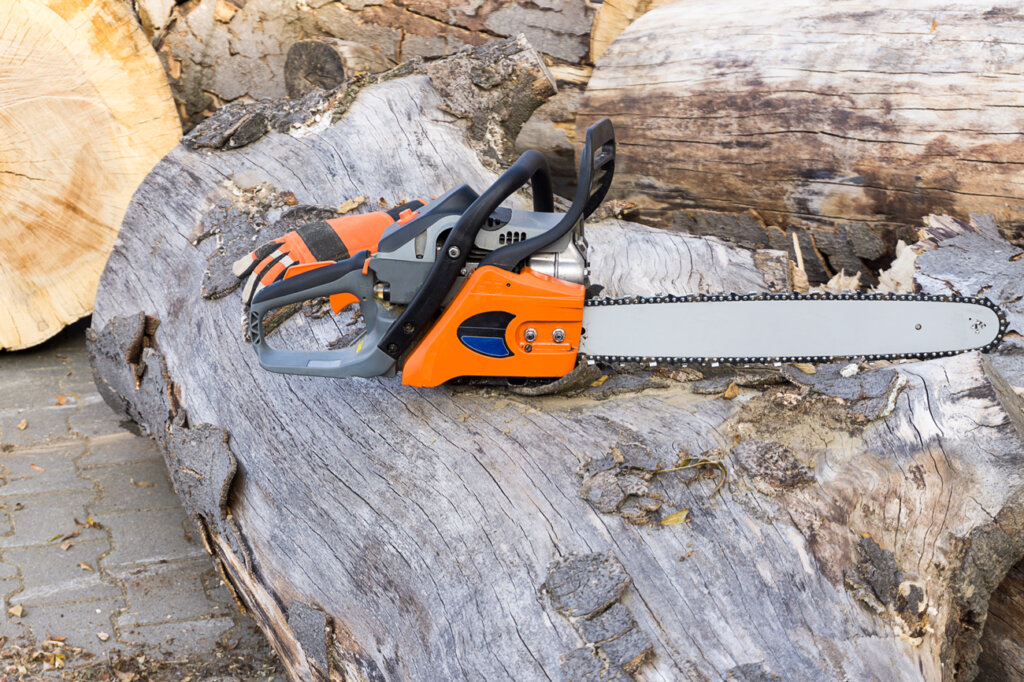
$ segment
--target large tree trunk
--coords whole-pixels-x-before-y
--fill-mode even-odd
[[[0,17],[0,241],[0,349],[28,348],[56,334],[66,325],[90,313],[100,275],[133,191],[152,166],[175,145],[182,132],[160,64],[129,11],[121,0],[5,0]]]
[[[1024,15],[978,0],[954,4],[922,0],[896,7],[879,1],[831,3],[796,0],[754,6],[742,0],[684,0],[650,11],[625,30],[605,52],[590,81],[580,109],[577,130],[583,130],[598,117],[612,116],[619,132],[618,197],[637,203],[642,222],[780,248],[792,248],[792,229],[798,229],[810,276],[819,281],[841,269],[867,278],[891,254],[897,239],[911,239],[911,226],[933,211],[966,219],[969,212],[993,213],[1007,238],[1024,238],[1024,150],[1018,134],[1024,124],[1018,94],[1024,47],[1018,39]],[[740,230],[731,233],[701,210],[748,212]]]
[[[413,390],[394,378],[332,380],[271,374],[260,370],[242,334],[241,305],[228,269],[235,256],[293,225],[295,216],[361,195],[394,203],[467,181],[478,189],[491,182],[524,117],[551,92],[534,53],[518,42],[388,75],[361,90],[330,93],[306,115],[282,103],[219,115],[199,128],[186,147],[175,149],[139,187],[103,282],[90,341],[99,386],[109,400],[143,425],[165,450],[171,475],[230,584],[270,637],[295,679],[696,679],[970,679],[991,592],[1024,552],[1024,450],[1019,397],[1006,377],[1020,360],[970,354],[936,361],[869,368],[851,377],[838,366],[765,368],[716,377],[724,367],[606,374],[573,396],[523,396],[500,386],[472,384]],[[783,255],[612,221],[589,225],[593,278],[611,294],[786,290]],[[316,339],[322,346],[348,330],[349,317],[320,316],[312,309],[294,315],[274,333],[283,341]],[[950,240],[994,242],[990,234],[948,230],[917,257],[920,268],[942,263]],[[994,290],[1000,298],[1020,296],[1019,260]],[[930,273],[954,285],[968,274],[953,268]],[[488,119],[465,115],[510,99]],[[270,131],[257,139],[239,135],[245,127]],[[1010,318],[1021,329],[1020,302]]]
[[[138,0],[139,13],[165,63],[183,121],[188,129],[226,103],[282,97],[286,94],[285,65],[290,46],[306,38],[329,37],[359,43],[378,51],[385,58],[398,62],[449,55],[468,45],[477,46],[496,38],[523,33],[549,61],[576,65],[586,61],[593,7],[583,0],[562,0],[540,3],[530,1],[440,2],[436,0],[412,0],[400,3],[341,0],[199,0],[177,4],[171,0]]]

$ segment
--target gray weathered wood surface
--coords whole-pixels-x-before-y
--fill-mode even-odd
[[[783,248],[793,245],[789,231],[798,230],[811,279],[820,281],[841,269],[865,278],[891,253],[898,237],[910,241],[913,226],[931,212],[966,218],[970,212],[992,213],[1006,236],[1024,239],[1021,128],[1023,120],[1016,87],[1024,64],[1024,47],[1018,39],[1024,15],[984,0],[889,2],[788,0],[756,6],[742,0],[683,0],[649,11],[620,34],[598,62],[579,109],[578,131],[604,115],[615,119],[620,143],[618,197],[637,203],[641,222]],[[701,214],[704,210],[749,212],[754,216],[735,233]]]
[[[171,476],[230,584],[270,637],[295,679],[414,680],[679,679],[968,679],[972,676],[989,596],[1024,551],[1024,443],[1019,432],[1021,399],[990,361],[978,355],[868,369],[847,379],[832,365],[808,375],[793,367],[733,378],[744,387],[732,400],[691,390],[692,372],[615,375],[577,395],[528,398],[494,386],[460,385],[417,391],[392,378],[330,380],[263,373],[243,337],[241,301],[227,270],[235,256],[290,227],[299,215],[326,212],[358,195],[390,205],[467,181],[479,190],[491,181],[525,117],[549,93],[522,44],[495,55],[468,55],[368,85],[354,97],[330,95],[307,120],[269,131],[240,148],[178,147],[158,165],[136,193],[99,291],[90,344],[100,391],[146,428],[165,450]],[[613,293],[784,290],[786,263],[779,252],[754,252],[716,241],[606,220],[589,228],[595,279]],[[291,317],[276,334],[279,340],[323,345],[347,333],[347,316],[320,316],[315,306]],[[701,457],[721,464],[729,478],[716,496],[715,465],[663,471]],[[491,106],[489,96],[509,100],[486,121],[458,114]],[[206,131],[204,140],[232,140],[231,118]],[[488,87],[450,87],[467,73]],[[663,526],[665,518],[688,508],[686,522]],[[932,270],[954,284],[967,273]]]

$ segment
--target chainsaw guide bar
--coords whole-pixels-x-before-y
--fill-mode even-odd
[[[997,347],[1007,331],[1008,323],[1004,312],[986,297],[969,297],[946,295],[863,293],[844,294],[820,293],[673,295],[592,298],[584,300],[585,310],[597,307],[630,308],[646,307],[653,311],[672,303],[677,310],[664,316],[666,323],[675,322],[681,326],[668,341],[677,352],[640,354],[594,352],[609,345],[608,339],[623,338],[622,328],[631,329],[630,340],[621,342],[637,347],[666,343],[665,330],[657,330],[655,339],[644,339],[642,335],[656,332],[650,329],[637,331],[628,319],[613,322],[618,332],[600,328],[595,335],[593,322],[588,322],[588,310],[584,311],[584,335],[580,353],[590,362],[664,364],[697,364],[713,362],[731,364],[764,364],[788,362],[825,362],[842,358],[860,358],[870,360],[926,359],[949,356],[973,350],[988,352]],[[788,348],[799,348],[803,339],[818,333],[827,325],[818,320],[814,326],[793,331],[793,323],[800,320],[788,319],[776,302],[812,302],[819,308],[839,306],[839,315],[850,314],[840,308],[854,302],[872,302],[867,318],[859,320],[829,320],[833,327],[833,334],[866,334],[852,325],[872,323],[881,327],[882,331],[869,331],[884,345],[894,345],[894,328],[879,324],[885,306],[874,305],[879,302],[906,303],[912,308],[914,303],[934,304],[931,316],[953,317],[952,312],[967,313],[950,307],[958,304],[974,307],[973,313],[960,328],[951,328],[948,318],[938,332],[947,336],[958,333],[959,339],[934,341],[943,347],[933,350],[922,348],[900,352],[837,352],[802,354],[751,355],[712,353],[680,353],[694,337],[693,319],[686,315],[686,308],[693,304],[714,304],[727,314],[730,302],[772,302],[773,330],[758,329],[747,314],[732,319],[735,328],[714,330],[707,342],[720,348],[737,339],[749,338],[750,346],[765,348],[765,339],[758,336],[758,331],[793,334],[786,342]],[[921,335],[922,326],[911,316],[906,322],[916,325],[913,334]],[[819,343],[834,343],[832,338]]]

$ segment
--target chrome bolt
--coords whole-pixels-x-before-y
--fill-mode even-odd
[[[448,249],[447,253],[450,258],[455,259],[459,257],[461,253],[461,251],[457,246],[453,246]]]
[[[552,333],[552,338],[555,343],[562,343],[565,338],[565,331],[560,328],[556,328]]]
[[[524,333],[524,337],[526,341],[531,343],[535,341],[537,337],[537,331],[533,328],[527,328]]]

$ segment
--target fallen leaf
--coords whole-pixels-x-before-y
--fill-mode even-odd
[[[723,398],[727,400],[732,400],[738,396],[738,388],[735,382],[731,382],[723,394]]]
[[[71,393],[67,395],[70,397],[72,397],[77,399],[80,397],[79,395],[74,393]]]
[[[29,466],[34,470],[40,472],[45,472],[45,468],[36,464],[33,463]]]
[[[80,569],[88,571],[94,571],[94,570],[88,563],[84,562],[80,562],[78,565]]]
[[[794,363],[791,365],[805,374],[816,374],[816,370],[815,366],[809,363]]]
[[[48,539],[47,542],[52,542],[59,539],[63,538],[65,536],[62,534],[58,534]]]
[[[48,634],[48,639],[53,641],[55,642],[62,643],[66,642],[67,638],[66,636],[52,636]]]
[[[592,388],[593,387],[599,387],[608,380],[609,375],[602,375],[602,376],[590,384]]]
[[[65,541],[61,543],[60,547],[63,551],[67,551],[71,548],[72,544],[71,540],[65,540]]]
[[[104,632],[97,632],[97,636],[100,641],[105,642],[109,640],[109,634]]]
[[[342,214],[350,212],[367,201],[365,196],[358,196],[342,203],[337,209],[338,214]]]
[[[21,618],[25,612],[24,608],[22,604],[17,604],[12,606],[8,609],[8,613],[13,616],[17,618]]]
[[[665,526],[678,525],[688,521],[689,508],[687,507],[679,510],[671,514],[660,521],[659,525]]]
[[[59,395],[56,395],[56,405],[61,406],[67,403],[68,398],[65,396],[61,395],[57,394]]]
[[[938,27],[939,26],[937,21],[938,20],[933,18],[933,20],[930,31],[931,32],[933,33]]]
[[[17,425],[17,429],[20,430],[24,430],[27,428],[28,424],[27,419],[22,419]]]
[[[130,478],[130,482],[136,487],[145,488],[154,487],[156,483],[148,481],[137,481],[133,478]]]
[[[1021,260],[1024,256],[1024,252],[1021,252],[1010,257],[1009,260],[1011,262],[1015,262]]]

